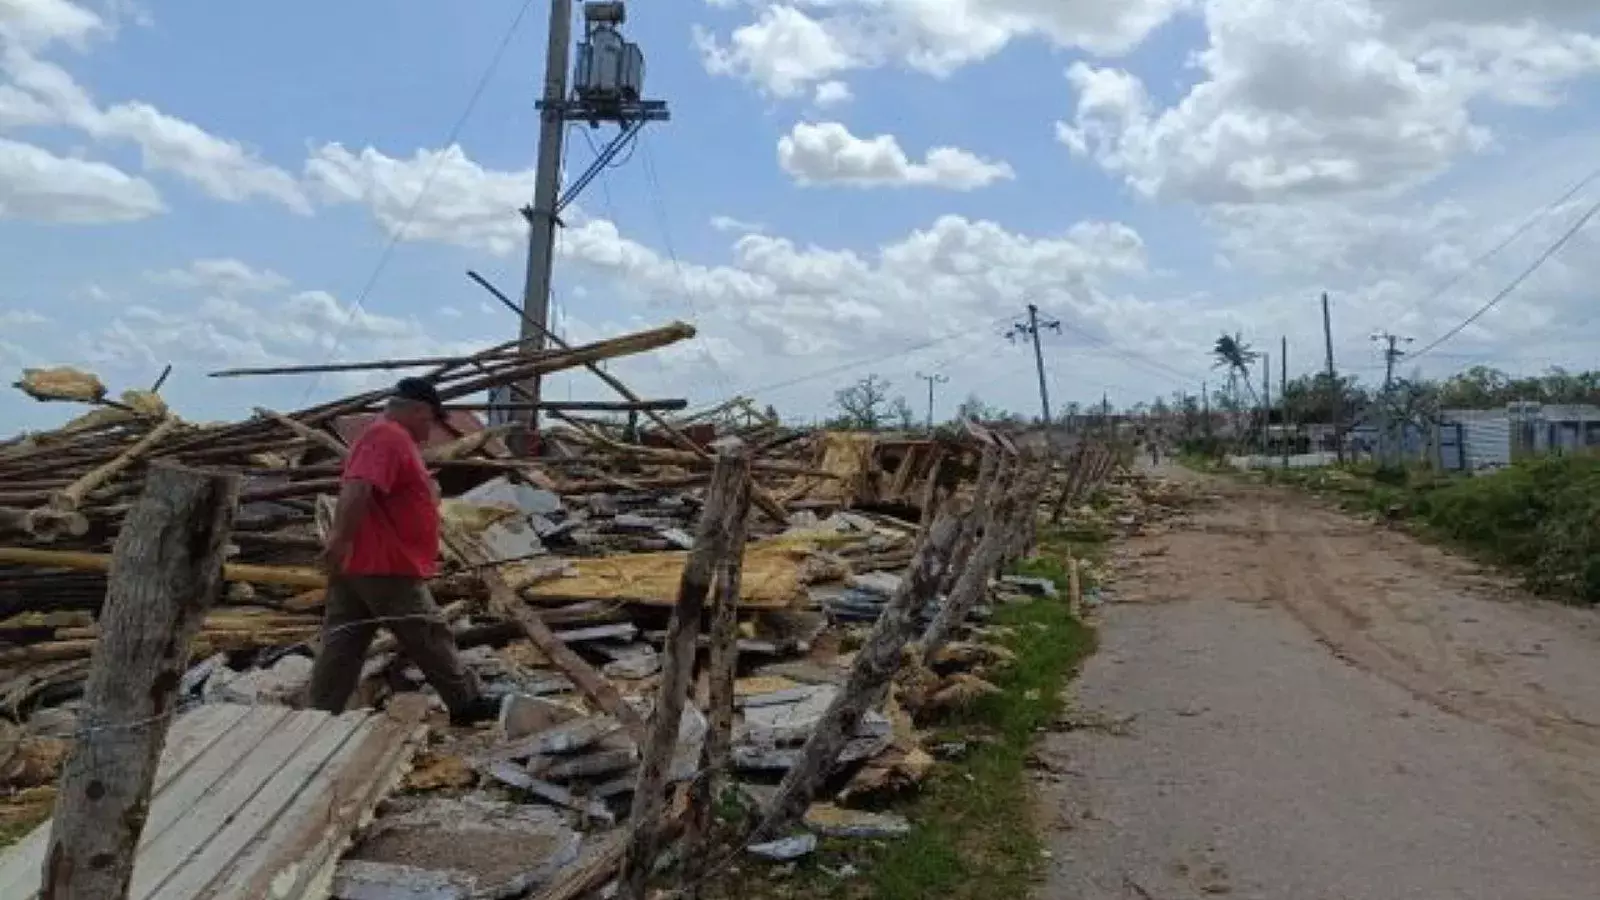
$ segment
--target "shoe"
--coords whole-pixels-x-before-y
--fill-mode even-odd
[[[450,722],[452,726],[467,727],[490,721],[496,720],[500,713],[501,704],[500,699],[481,696],[474,700],[461,710],[452,710],[450,716]]]

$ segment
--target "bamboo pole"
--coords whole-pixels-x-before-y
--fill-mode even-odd
[[[51,507],[59,510],[74,511],[80,506],[88,492],[102,485],[131,464],[143,454],[168,436],[181,423],[176,417],[167,417],[141,438],[111,460],[80,477],[65,489],[53,495],[50,500]]]
[[[0,563],[4,563],[97,572],[110,572],[114,555],[82,551],[50,550],[13,547],[0,547]],[[224,565],[223,575],[224,581],[276,585],[304,588],[326,587],[326,576],[318,570],[302,567],[282,567],[234,563]]]
[[[343,441],[321,429],[311,427],[279,412],[256,406],[255,413],[276,422],[301,438],[319,445],[328,450],[341,459],[347,458],[349,451]]]
[[[690,451],[703,459],[710,459],[710,454],[689,439],[665,417],[653,410],[643,409],[645,415],[683,449]],[[544,333],[545,337],[559,347],[570,348],[564,339],[529,317],[492,284],[474,272],[468,272],[472,279]],[[773,498],[757,485],[752,487],[752,501],[777,523],[787,526],[789,522],[787,514]],[[641,403],[642,399],[622,382],[592,362],[584,362],[588,369],[629,402]],[[689,336],[694,335],[691,327]]]

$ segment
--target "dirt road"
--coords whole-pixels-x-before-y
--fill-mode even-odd
[[[1039,895],[1052,900],[1165,900],[1221,896],[1269,900],[1593,900],[1600,897],[1600,615],[1538,603],[1473,565],[1401,536],[1321,509],[1289,493],[1216,479],[1208,486],[1224,498],[1162,536],[1136,539],[1120,550],[1126,565],[1103,612],[1102,645],[1074,691],[1088,727],[1049,736],[1040,752],[1039,795],[1052,846],[1051,877]]]

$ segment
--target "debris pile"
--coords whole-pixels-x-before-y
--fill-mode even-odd
[[[732,786],[752,801],[739,846],[776,859],[806,851],[805,835],[888,838],[906,831],[905,821],[848,807],[918,785],[936,765],[916,725],[993,690],[982,674],[1008,662],[1005,651],[981,640],[996,573],[1032,546],[1036,501],[1055,485],[1069,508],[1110,473],[1109,458],[1087,447],[1055,464],[1022,458],[1004,437],[972,425],[959,442],[789,430],[745,400],[674,420],[658,414],[682,402],[641,400],[594,363],[669,345],[694,333],[680,323],[592,344],[520,356],[512,344],[461,357],[343,365],[345,369],[423,367],[448,403],[578,365],[596,370],[627,402],[586,405],[629,414],[628,423],[581,417],[577,404],[540,404],[549,419],[538,457],[514,456],[509,426],[483,426],[472,403],[457,403],[423,450],[443,492],[444,569],[431,584],[466,661],[502,709],[492,728],[450,729],[436,699],[429,742],[333,877],[334,897],[512,897],[543,888],[571,898],[630,872],[684,824],[692,848],[710,840],[700,815]],[[176,418],[154,390],[127,392],[115,401],[90,373],[28,371],[17,386],[36,399],[88,403],[96,408],[59,429],[0,442],[0,788],[39,803],[71,746],[117,531],[154,464],[175,464],[237,471],[244,483],[224,573],[226,589],[193,645],[179,709],[216,704],[300,704],[315,653],[326,578],[316,568],[346,447],[388,395],[376,390],[288,414],[261,409],[244,422],[198,425]],[[386,634],[372,644],[355,704],[380,706],[398,694],[432,691]],[[678,721],[659,760],[651,729],[661,704]],[[674,796],[659,814],[640,798]],[[742,474],[724,485],[734,451]],[[1024,579],[1009,590],[1043,591]]]

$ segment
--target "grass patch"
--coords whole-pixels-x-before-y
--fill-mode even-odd
[[[1382,473],[1363,467],[1264,472],[1268,482],[1292,485],[1330,499],[1349,512],[1374,513],[1409,525],[1415,533],[1444,543],[1481,560],[1522,574],[1532,589],[1558,599],[1585,604],[1600,603],[1600,458],[1589,454],[1528,459],[1493,473],[1474,476],[1440,475],[1421,469]]]
[[[892,807],[913,822],[911,835],[894,841],[824,841],[819,851],[788,870],[752,861],[739,863],[740,874],[717,886],[712,897],[873,898],[877,900],[921,900],[938,897],[959,900],[991,900],[1026,896],[1041,870],[1043,845],[1034,828],[1026,761],[1038,733],[1058,720],[1062,712],[1061,689],[1095,645],[1095,633],[1070,614],[1066,600],[1066,555],[1092,560],[1103,553],[1103,543],[1056,533],[1041,536],[1041,555],[1018,568],[1019,574],[1052,578],[1062,591],[1062,597],[999,606],[992,623],[1005,629],[1004,643],[1017,657],[1014,664],[990,675],[1002,693],[984,699],[971,710],[937,725],[938,742],[965,742],[971,750],[958,762],[940,764],[917,793]],[[855,875],[839,877],[843,866],[854,867]]]

